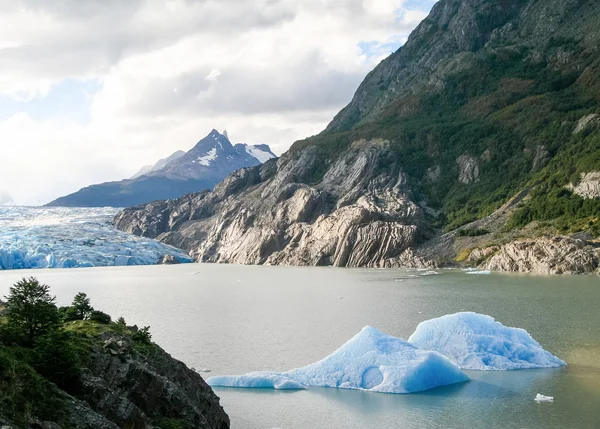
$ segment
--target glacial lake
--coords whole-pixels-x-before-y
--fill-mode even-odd
[[[503,274],[475,275],[457,271],[438,270],[436,275],[420,271],[245,266],[190,264],[176,266],[162,266],[0,271],[0,295],[6,295],[10,285],[22,277],[34,275],[51,286],[60,306],[68,304],[76,292],[83,291],[89,295],[94,306],[117,317],[123,315],[129,324],[150,325],[154,340],[175,357],[192,367],[212,370],[205,376],[246,373],[257,370],[287,370],[315,362],[331,353],[368,324],[390,334],[407,339],[421,321],[458,311],[473,311],[491,315],[505,325],[525,328],[544,348],[569,363],[566,368],[501,372],[467,372],[472,381],[416,394],[398,395],[313,387],[304,391],[278,391],[262,389],[215,389],[237,429],[406,428],[600,428],[600,277],[547,277]],[[535,403],[534,398],[537,393],[556,397],[553,403]]]

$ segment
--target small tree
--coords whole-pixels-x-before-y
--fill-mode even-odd
[[[27,337],[30,341],[43,334],[56,329],[59,323],[59,315],[58,310],[55,304],[55,298],[49,295],[49,286],[42,284],[33,276],[28,279],[23,279],[10,288],[10,292],[7,298],[8,322],[18,333]]]
[[[90,304],[90,300],[85,293],[79,292],[74,298],[72,303],[72,307],[74,311],[77,318],[76,320],[85,320],[89,319],[91,315],[94,310]]]

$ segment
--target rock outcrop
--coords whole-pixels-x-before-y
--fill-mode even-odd
[[[328,168],[320,182],[313,186],[306,185],[307,178],[314,173],[315,151],[303,151],[299,156],[289,155],[260,167],[237,171],[216,187],[214,192],[190,195],[183,198],[124,210],[116,217],[116,226],[131,233],[154,238],[186,250],[199,261],[253,264],[327,265],[345,267],[372,267],[393,266],[398,258],[422,236],[428,233],[427,227],[421,227],[423,219],[422,209],[415,204],[404,173],[400,171],[378,172],[378,160],[381,152],[387,150],[388,142],[376,139],[357,141]],[[419,260],[414,263],[421,266],[424,262]]]
[[[107,332],[101,335],[97,344],[92,347],[89,363],[82,371],[82,392],[78,396],[97,414],[107,421],[104,427],[144,428],[151,426],[157,417],[177,420],[184,428],[229,429],[229,419],[219,404],[219,399],[198,373],[188,368],[181,362],[174,359],[156,345],[149,346],[146,354],[136,351],[129,336]]]
[[[590,114],[580,119],[575,128],[572,134],[577,134],[591,127],[595,126],[600,125],[600,114]]]
[[[73,321],[63,326],[64,333],[69,333],[69,342],[63,345],[78,357],[71,361],[60,361],[64,372],[69,377],[55,376],[64,381],[56,385],[22,361],[21,353],[13,355],[15,349],[7,346],[8,352],[1,356],[4,365],[0,382],[7,395],[0,395],[0,427],[15,429],[25,427],[45,429],[75,428],[80,429],[167,429],[171,428],[206,429],[226,429],[230,428],[229,419],[219,403],[219,399],[198,373],[173,358],[158,346],[142,336],[137,328],[116,324],[99,324],[89,321]],[[34,391],[40,391],[36,397]]]
[[[459,170],[459,174],[458,181],[463,184],[470,184],[477,181],[479,179],[480,169],[478,160],[474,157],[468,154],[464,154],[457,158],[456,162]]]
[[[500,247],[491,258],[482,264],[482,268],[497,271],[502,271],[545,274],[578,274],[593,273],[600,274],[600,247],[596,247],[581,240],[565,237],[553,237],[540,239],[516,241]]]
[[[579,183],[575,187],[571,184],[566,187],[571,190],[576,194],[586,199],[600,199],[600,172],[594,171],[596,172],[582,173],[581,178]]]

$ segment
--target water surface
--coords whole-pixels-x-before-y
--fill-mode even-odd
[[[468,372],[473,381],[416,394],[398,395],[320,388],[294,392],[221,388],[216,390],[235,428],[596,428],[600,425],[600,281],[597,277],[549,277],[514,275],[471,275],[454,271],[438,271],[439,275],[428,275],[424,272],[391,270],[272,267],[195,264],[178,266],[120,267],[65,270],[0,271],[0,295],[6,294],[10,285],[23,276],[34,275],[51,285],[60,305],[66,305],[77,291],[87,292],[95,306],[117,317],[123,315],[129,324],[150,325],[155,340],[169,352],[192,367],[211,370],[210,375],[241,374],[257,370],[283,371],[313,363],[331,353],[366,325],[371,325],[389,334],[407,339],[420,321],[459,311],[474,311],[491,315],[506,325],[525,328],[548,350],[569,363],[567,368],[502,372]],[[537,404],[533,399],[537,393],[554,396],[554,404]]]

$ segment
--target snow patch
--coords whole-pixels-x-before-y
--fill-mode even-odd
[[[198,163],[205,166],[209,166],[211,162],[217,158],[217,150],[216,148],[212,148],[205,156],[197,158],[197,163]],[[216,138],[215,136],[215,140],[217,140]]]
[[[274,155],[266,151],[260,149],[254,146],[246,145],[245,149],[248,154],[255,158],[261,163],[263,163],[275,157]]]
[[[490,316],[469,312],[463,312],[421,322],[408,341],[412,344],[422,349],[435,350],[458,364],[460,368],[470,370],[509,370],[539,368],[548,368],[564,366],[565,362],[546,351],[523,329],[507,327],[496,321]]]

